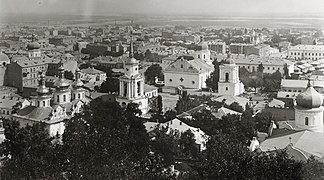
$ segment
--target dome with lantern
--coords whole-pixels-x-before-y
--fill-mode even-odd
[[[55,87],[60,88],[68,88],[70,85],[64,77],[64,68],[62,64],[58,69],[59,73],[59,78],[54,84]]]
[[[201,50],[208,50],[208,43],[204,41],[204,39],[202,35],[200,38],[200,43],[198,44],[199,50],[201,47]]]
[[[78,88],[80,88],[84,85],[81,79],[80,78],[80,71],[78,68],[76,71],[76,78],[72,85],[73,87],[77,89]]]
[[[319,108],[322,104],[322,98],[321,94],[316,91],[313,87],[310,80],[309,79],[306,90],[299,94],[296,98],[297,107],[298,106],[304,108],[310,109],[315,108]]]

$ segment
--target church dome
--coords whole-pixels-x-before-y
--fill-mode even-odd
[[[27,45],[27,49],[30,50],[39,49],[40,48],[40,44],[36,42],[32,42],[28,44]]]
[[[64,77],[64,68],[62,64],[58,69],[59,73],[59,78],[54,84],[55,87],[60,88],[65,88],[70,86],[68,85],[70,85]]]
[[[134,57],[130,57],[126,62],[126,64],[137,64],[138,62]]]
[[[313,87],[310,81],[309,80],[307,87],[305,91],[299,94],[296,98],[296,102],[298,106],[305,108],[310,108],[308,109],[315,108],[319,108],[322,104],[322,99],[321,94],[318,93]]]
[[[74,88],[78,88],[83,86],[84,85],[81,79],[80,78],[80,71],[78,68],[76,71],[76,80],[72,83],[74,84],[72,84]]]
[[[45,76],[43,72],[40,77],[41,77],[40,81],[40,85],[37,89],[36,92],[40,95],[48,94],[49,92],[49,87],[48,89],[45,85]]]
[[[208,43],[204,41],[203,37],[201,36],[199,45],[198,45],[201,49],[202,50],[208,50]]]

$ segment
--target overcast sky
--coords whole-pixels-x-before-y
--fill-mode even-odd
[[[133,14],[154,15],[220,15],[238,15],[242,14],[255,15],[262,15],[266,14],[275,15],[289,14],[300,15],[319,15],[324,16],[324,0],[0,0],[0,13],[38,13],[42,14],[51,13],[93,15]]]

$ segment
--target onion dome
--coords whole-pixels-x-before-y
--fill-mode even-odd
[[[80,70],[78,69],[77,68],[76,72],[75,76],[76,74],[76,79],[73,83],[73,87],[76,89],[81,88],[83,85],[83,83],[80,78],[81,74],[80,75]]]
[[[200,44],[199,42],[198,47],[202,48],[200,49],[203,50],[208,50],[208,45],[206,41],[205,43],[203,36],[201,36],[200,39]]]
[[[318,93],[313,87],[309,79],[306,90],[298,95],[296,98],[296,102],[298,106],[305,108],[311,109],[312,108],[319,108],[322,104],[322,99],[321,94]]]
[[[28,44],[27,45],[27,49],[30,50],[39,49],[40,48],[40,44],[36,42],[32,42]]]
[[[48,89],[45,85],[45,74],[43,73],[42,72],[40,78],[41,76],[41,78],[39,82],[39,86],[36,91],[40,96],[45,95],[49,93],[49,87]]]
[[[235,62],[231,57],[231,53],[230,55],[229,49],[226,50],[227,56],[227,57],[224,62],[224,64],[235,64]]]
[[[67,88],[69,87],[69,83],[67,81],[64,77],[64,68],[62,64],[58,69],[59,78],[54,84],[55,87],[63,89],[63,88]]]

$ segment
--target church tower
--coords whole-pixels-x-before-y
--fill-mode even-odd
[[[84,100],[85,96],[85,89],[83,87],[83,83],[80,78],[81,74],[79,69],[77,69],[75,74],[76,78],[74,82],[73,82],[72,99],[73,100]]]
[[[147,113],[148,109],[148,99],[144,94],[144,79],[139,72],[139,62],[134,58],[133,49],[133,44],[131,39],[129,57],[124,64],[124,70],[125,74],[119,78],[119,95],[116,99],[117,101],[122,107],[126,107],[128,103],[135,103],[139,104],[139,108],[142,112],[143,114]]]
[[[295,115],[295,121],[296,129],[301,130],[308,130],[310,131],[323,133],[323,113],[324,109],[322,105],[323,101],[321,94],[320,94],[314,89],[312,83],[311,85],[311,81],[309,81],[307,87],[304,92],[300,93],[296,98]]]
[[[34,106],[39,107],[50,107],[51,93],[50,95],[49,87],[48,89],[45,85],[45,74],[42,72],[39,83],[39,86],[36,91],[37,93],[37,95],[34,100]]]
[[[196,59],[198,59],[202,60],[208,64],[209,65],[213,66],[212,61],[210,55],[211,57],[211,55],[210,51],[208,47],[208,43],[204,41],[204,39],[202,35],[200,38],[200,44],[199,42],[198,46],[200,50],[196,52]]]
[[[231,56],[228,50],[227,51],[227,58],[224,63],[219,66],[219,75],[218,90],[219,94],[224,95],[229,95],[236,96],[242,94],[244,91],[244,87],[243,83],[240,82],[239,77],[239,68],[235,63],[233,59],[231,59]]]
[[[59,78],[54,84],[56,90],[55,91],[53,94],[54,98],[54,104],[59,105],[60,105],[72,102],[71,101],[71,91],[69,88],[70,85],[64,77],[64,69],[62,63],[61,66],[57,69],[59,70],[58,75],[59,73]]]

